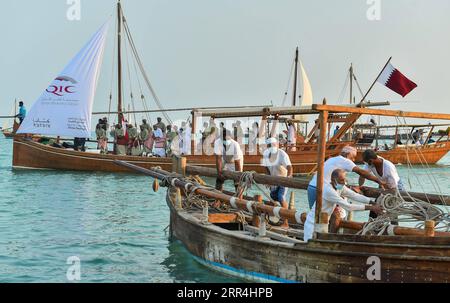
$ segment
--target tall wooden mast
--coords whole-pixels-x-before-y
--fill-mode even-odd
[[[293,107],[297,106],[297,97],[298,79],[298,72],[299,54],[299,49],[298,47],[296,48],[295,63],[294,81],[293,90],[293,98],[292,105]],[[295,116],[292,116],[293,119],[295,119]]]
[[[353,69],[353,64],[351,64],[349,72],[350,74],[350,98],[349,96],[350,100],[350,104],[353,104],[354,103],[353,96],[353,77],[354,79],[353,72],[354,72]]]
[[[121,123],[123,120],[123,114],[122,95],[123,97],[122,88],[122,52],[121,48],[122,26],[122,20],[123,22],[121,4],[120,0],[118,0],[117,7],[118,27],[117,25],[118,31],[117,33],[118,37],[117,39],[118,43],[118,123]]]

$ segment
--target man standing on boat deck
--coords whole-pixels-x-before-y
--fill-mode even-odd
[[[342,169],[336,169],[331,174],[330,182],[324,182],[322,208],[321,212],[324,212],[328,214],[330,219],[332,214],[336,211],[337,206],[347,211],[371,211],[377,214],[382,214],[383,210],[381,206],[374,203],[373,199],[368,198],[353,191],[346,186],[346,171]],[[312,210],[308,213],[304,228],[304,242],[312,239],[314,231],[315,221],[316,204],[314,203]],[[337,230],[336,226],[343,218],[344,220],[346,216],[345,212],[340,212],[340,218],[334,222],[330,222],[330,230]],[[347,199],[358,202],[363,204],[350,204]]]
[[[341,169],[347,172],[353,172],[365,178],[377,183],[382,187],[386,185],[384,181],[371,174],[369,171],[362,169],[355,165],[354,160],[355,162],[357,155],[357,151],[355,147],[350,146],[346,146],[341,150],[341,155],[330,159],[325,162],[324,167],[324,183],[331,183],[331,175],[333,171],[337,169]],[[317,190],[317,174],[315,174],[308,187],[308,199],[310,208],[312,208],[317,198],[316,194]]]
[[[107,154],[108,152],[108,138],[106,129],[104,124],[103,123],[103,119],[101,124],[100,122],[96,127],[96,133],[98,144],[98,148],[101,152],[103,154]]]
[[[290,149],[290,151],[296,151],[297,139],[297,131],[295,125],[292,121],[289,121],[288,126],[289,124],[288,131],[288,146]]]
[[[140,128],[139,138],[140,146],[143,146],[141,155],[147,156],[152,154],[152,150],[149,146],[148,144],[149,140],[149,133],[147,129],[146,129],[144,125],[141,125]]]
[[[182,122],[182,133],[180,134],[182,137],[182,142],[181,153],[184,155],[191,155],[192,151],[191,152],[192,145],[192,141],[191,143],[192,137],[192,129],[190,125],[190,123],[184,122]]]
[[[129,154],[133,156],[139,156],[141,153],[139,142],[139,135],[137,129],[131,124],[129,124],[127,128],[129,139],[128,147],[129,151]]]
[[[155,125],[154,128],[154,132],[153,134],[155,142],[154,151],[154,155],[158,157],[166,157],[166,137],[162,130]]]
[[[157,120],[157,124],[155,126],[160,129],[161,129],[161,130],[165,135],[166,131],[166,125],[162,122],[162,118],[158,117]]]
[[[371,172],[371,176],[383,181],[385,185],[384,188],[390,190],[397,190],[404,191],[404,186],[400,178],[395,165],[391,162],[383,158],[378,156],[374,150],[366,150],[363,154],[363,160],[366,164],[365,169]],[[364,185],[366,179],[372,180],[370,178],[366,178],[362,175],[359,180],[359,185],[362,186]]]
[[[224,130],[223,138],[215,140],[214,147],[214,154],[215,154],[218,177],[216,181],[216,189],[223,192],[225,179],[223,176],[223,171],[225,170],[239,172],[243,172],[244,162],[244,156],[239,143],[233,140],[233,134],[228,130]],[[238,189],[238,184],[239,183],[235,182],[235,188]]]
[[[25,109],[24,103],[25,102],[21,101],[19,103],[19,112],[17,116],[15,117],[19,118],[19,122],[21,125],[26,116],[27,112],[26,107]]]
[[[244,138],[244,132],[242,128],[242,124],[241,121],[238,120],[235,125],[235,133],[236,141],[242,146],[243,146]]]
[[[266,167],[268,175],[279,177],[286,177],[293,178],[293,168],[289,157],[287,153],[279,148],[279,143],[276,138],[271,138],[267,140],[268,149],[264,152],[263,159],[263,166]],[[283,208],[288,209],[288,204],[286,198],[288,188],[281,186],[275,186],[271,188],[271,193],[270,195],[273,200],[279,202]],[[286,219],[283,224],[281,228],[289,228],[288,220]]]
[[[126,155],[127,153],[127,147],[128,143],[125,137],[125,132],[123,128],[121,123],[118,123],[115,127],[115,129],[111,131],[111,135],[114,139],[116,146],[116,154],[119,155]]]
[[[166,147],[166,152],[168,156],[172,156],[172,144],[178,135],[175,129],[172,125],[168,125],[167,128]]]
[[[142,120],[142,125],[140,126],[143,126],[149,133],[152,132],[152,126],[148,124],[147,120],[145,119]]]

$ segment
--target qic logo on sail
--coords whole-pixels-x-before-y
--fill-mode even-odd
[[[78,82],[72,78],[65,76],[61,76],[55,79],[55,80],[59,82],[61,82],[61,84],[59,85],[55,83],[55,84],[49,86],[46,91],[51,94],[53,94],[59,97],[62,97],[67,94],[72,94],[76,93],[75,88],[75,84],[79,83]],[[65,82],[69,82],[67,86],[67,83]]]

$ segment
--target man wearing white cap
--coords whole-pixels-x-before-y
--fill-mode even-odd
[[[348,173],[351,172],[357,173],[360,176],[379,184],[383,189],[386,184],[380,179],[373,175],[369,172],[355,165],[354,160],[355,162],[357,155],[357,149],[351,146],[346,146],[341,150],[341,155],[330,159],[325,162],[324,167],[324,184],[329,184],[331,181],[331,176],[333,172],[337,169],[341,169]],[[316,201],[317,195],[316,196],[317,188],[317,173],[313,178],[309,184],[308,189],[308,199],[310,208],[312,208]]]
[[[266,143],[267,143],[268,149],[264,152],[263,157],[263,166],[265,166],[268,174],[272,176],[283,177],[289,177],[289,178],[293,176],[293,168],[289,157],[287,153],[279,148],[279,143],[276,138],[269,138]],[[281,204],[283,208],[288,209],[288,204],[286,200],[286,196],[288,189],[282,186],[275,186],[271,188],[271,198]],[[289,220],[285,220],[282,226],[284,228],[289,228],[288,221]]]

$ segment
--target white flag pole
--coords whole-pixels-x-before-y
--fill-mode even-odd
[[[392,59],[392,57],[391,56],[381,71],[378,75],[373,83],[370,87],[366,94],[365,94],[363,98],[359,104],[359,105],[363,104],[367,97],[382,74],[391,61]]]

